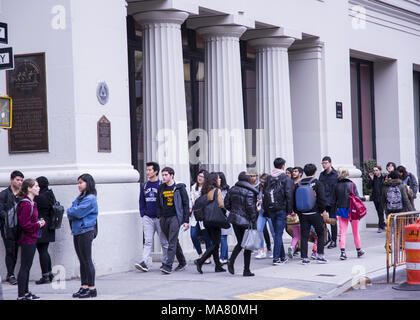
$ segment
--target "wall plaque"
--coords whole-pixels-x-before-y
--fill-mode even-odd
[[[343,113],[342,102],[336,102],[336,118],[339,119],[343,119]]]
[[[103,115],[99,121],[98,121],[97,125],[98,147],[98,152],[111,152],[111,124],[109,120],[104,116]]]
[[[13,100],[13,127],[9,131],[9,153],[14,154],[19,153],[48,152],[48,135],[47,112],[46,90],[45,53],[33,53],[35,54],[19,55],[15,55],[15,69],[7,72],[7,88],[8,94]]]

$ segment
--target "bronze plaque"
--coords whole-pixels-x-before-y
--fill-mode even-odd
[[[98,121],[97,125],[98,147],[98,152],[111,152],[111,124],[109,120],[104,116],[103,115],[99,121]]]
[[[7,72],[7,88],[8,94],[13,100],[13,127],[9,131],[9,153],[13,154],[17,153],[48,152],[48,135],[47,112],[46,89],[45,56],[44,52],[24,55],[15,55],[15,69]]]

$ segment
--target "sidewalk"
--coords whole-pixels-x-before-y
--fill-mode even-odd
[[[352,286],[352,279],[365,275],[378,275],[386,272],[386,253],[384,248],[386,233],[377,234],[376,229],[369,229],[360,233],[363,248],[367,253],[358,260],[351,233],[347,235],[347,253],[348,259],[344,261],[339,260],[340,251],[339,247],[332,249],[324,249],[329,264],[318,264],[302,265],[298,257],[281,266],[273,266],[270,258],[258,260],[252,255],[251,270],[255,273],[255,277],[242,277],[243,259],[242,252],[238,257],[235,267],[235,275],[214,272],[214,264],[204,266],[202,275],[197,272],[193,262],[189,261],[186,270],[179,272],[174,272],[170,275],[164,275],[159,271],[160,263],[156,262],[152,265],[149,272],[144,273],[135,269],[129,272],[98,277],[96,281],[98,292],[98,300],[152,300],[202,299],[221,300],[244,299],[262,300],[278,299],[283,300],[300,299],[311,300],[332,298]],[[79,278],[65,282],[65,289],[53,289],[51,284],[40,285],[30,282],[30,291],[40,296],[42,300],[72,300],[71,294],[79,290],[80,284]],[[3,282],[3,291],[4,299],[14,301],[17,297],[17,286],[12,286]],[[285,235],[285,246],[286,252],[291,239]],[[310,243],[309,249],[313,248]]]

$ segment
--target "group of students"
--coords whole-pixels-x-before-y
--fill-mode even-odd
[[[41,298],[29,291],[29,276],[36,250],[38,249],[42,273],[41,279],[35,282],[39,285],[52,282],[54,278],[51,260],[48,250],[49,244],[55,241],[55,229],[50,228],[52,221],[52,208],[56,201],[54,193],[49,187],[49,180],[45,177],[39,177],[35,179],[24,179],[23,173],[19,171],[12,171],[10,178],[11,185],[0,193],[0,228],[6,252],[5,262],[7,269],[7,276],[6,281],[13,285],[18,285],[18,300],[35,300]],[[73,298],[86,298],[98,296],[95,286],[95,270],[92,258],[92,242],[97,233],[97,224],[98,208],[97,204],[95,182],[92,176],[88,174],[83,174],[78,179],[79,195],[67,210],[67,215],[72,232],[75,250],[80,262],[81,286],[78,292],[73,294]],[[10,210],[16,210],[19,232],[19,237],[17,241],[12,240],[6,233],[6,218],[10,216]],[[21,263],[17,278],[14,274],[19,248],[21,252]]]

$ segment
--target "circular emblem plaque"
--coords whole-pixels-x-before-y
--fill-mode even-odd
[[[97,97],[99,102],[103,105],[107,104],[109,100],[109,90],[108,85],[104,82],[102,82],[98,84],[97,91]]]

